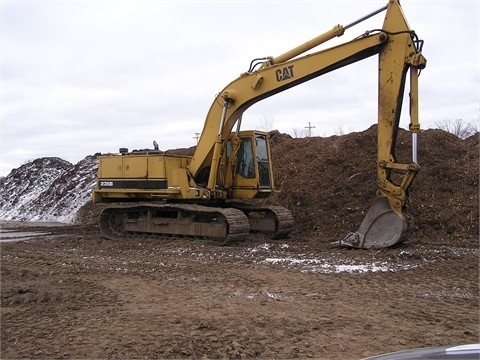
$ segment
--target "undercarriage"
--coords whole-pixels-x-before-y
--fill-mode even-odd
[[[221,206],[210,206],[194,204],[164,203],[117,203],[104,209],[100,216],[100,227],[102,234],[110,238],[118,238],[147,235],[161,235],[209,239],[217,241],[222,244],[229,244],[242,241],[252,232],[264,233],[273,238],[286,238],[293,229],[293,217],[287,209],[279,206],[258,206],[240,203],[225,204]]]

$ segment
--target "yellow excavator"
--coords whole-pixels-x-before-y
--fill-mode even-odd
[[[412,220],[405,210],[408,189],[419,168],[417,161],[417,134],[420,129],[418,118],[418,75],[427,63],[422,54],[423,41],[410,29],[398,0],[390,0],[387,5],[345,26],[340,25],[279,56],[253,59],[247,72],[243,73],[217,94],[209,110],[193,156],[174,155],[163,153],[154,142],[154,148],[130,152],[123,147],[117,154],[103,155],[99,161],[98,180],[93,195],[94,203],[107,203],[100,215],[100,227],[103,234],[112,238],[155,234],[159,235],[196,237],[214,239],[224,243],[241,241],[251,232],[265,233],[274,238],[288,237],[295,223],[291,214],[285,207],[261,205],[262,201],[247,201],[265,198],[275,192],[268,132],[241,130],[242,114],[255,103],[295,86],[374,55],[378,55],[378,126],[377,197],[357,231],[349,234],[334,245],[358,248],[385,248],[404,241],[413,230]],[[395,156],[395,148],[407,72],[410,80],[410,130],[412,134],[412,163],[398,163]],[[379,13],[386,11],[382,28],[368,31],[348,42],[307,54],[306,52],[336,37],[342,36],[346,30]]]

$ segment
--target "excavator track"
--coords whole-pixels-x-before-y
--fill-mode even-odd
[[[226,205],[233,208],[240,210],[247,216],[250,224],[250,232],[256,232],[268,234],[273,239],[287,238],[293,229],[294,223],[293,216],[289,210],[281,206],[265,206],[236,202],[227,202]]]
[[[212,239],[224,244],[234,243],[244,240],[249,233],[249,219],[242,211],[235,209],[204,206],[195,204],[156,204],[148,203],[118,203],[103,210],[100,216],[100,228],[103,235],[109,238],[114,239],[147,235],[166,235],[183,237],[204,238]]]

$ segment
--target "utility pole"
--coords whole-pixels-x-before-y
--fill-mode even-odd
[[[311,129],[316,127],[314,126],[312,126],[310,122],[308,122],[308,126],[304,127],[308,129],[308,137],[311,137]]]
[[[200,134],[200,133],[193,133],[196,135],[192,138],[196,139],[197,145],[199,140]]]

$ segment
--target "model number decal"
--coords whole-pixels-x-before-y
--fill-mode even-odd
[[[101,181],[100,184],[101,187],[113,187],[114,184],[113,181]]]
[[[277,69],[275,72],[277,81],[282,81],[290,79],[294,77],[293,70],[294,65],[290,65],[281,69]]]

